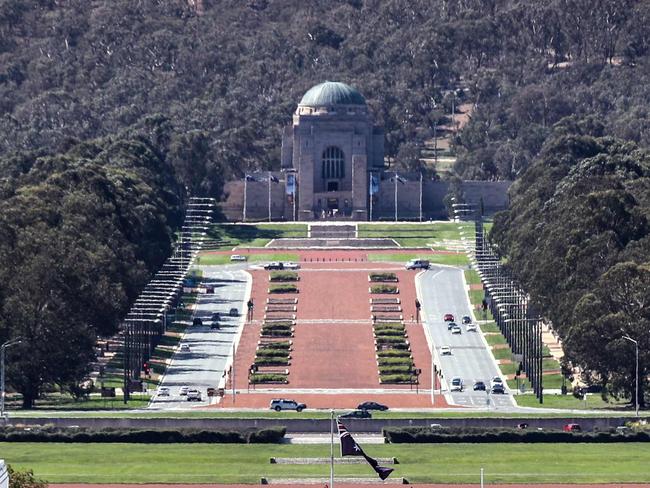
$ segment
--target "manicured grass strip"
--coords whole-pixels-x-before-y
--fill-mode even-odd
[[[328,477],[329,465],[297,465],[269,464],[269,457],[328,457],[330,445],[254,445],[182,444],[153,446],[146,444],[61,444],[1,443],[0,450],[5,460],[19,470],[32,469],[37,477],[56,483],[259,483],[261,477],[282,478]],[[392,477],[404,477],[413,483],[476,483],[481,468],[485,469],[486,483],[597,483],[650,482],[650,472],[647,468],[650,447],[648,443],[610,444],[492,444],[477,448],[475,444],[456,444],[393,444],[364,446],[367,453],[374,457],[395,457],[399,459]],[[336,476],[374,477],[371,467],[365,464],[336,466]]]
[[[486,340],[489,345],[496,345],[507,344],[506,339],[500,334],[489,334],[484,336]]]
[[[607,409],[611,410],[631,407],[629,401],[623,400],[618,401],[612,398],[609,402],[604,401],[601,396],[597,394],[593,395],[587,395],[586,402],[575,397],[570,393],[566,395],[552,395],[544,394],[543,399],[544,404],[540,405],[538,399],[533,395],[521,395],[513,396],[517,404],[522,407],[537,407],[567,409]]]
[[[464,271],[466,282],[470,285],[475,284],[481,284],[481,280],[480,277],[476,271],[472,269],[473,270],[466,270]]]
[[[213,241],[207,245],[212,249],[230,249],[236,246],[249,247],[262,247],[267,244],[270,240],[278,238],[294,238],[307,237],[307,225],[303,224],[266,224],[246,225],[234,224],[236,225],[215,224],[208,231],[208,239]]]
[[[380,238],[391,238],[404,247],[416,247],[433,246],[440,247],[444,246],[445,241],[461,239],[460,229],[462,228],[466,237],[471,236],[473,231],[473,224],[467,223],[460,224],[452,222],[438,222],[434,223],[407,223],[387,224],[383,223],[377,224],[359,224],[358,229],[359,237]]]
[[[432,264],[441,264],[455,266],[465,266],[469,264],[469,261],[464,253],[444,254],[397,254],[388,254],[368,253],[368,261],[373,262],[406,262],[412,259],[423,259],[427,260]]]
[[[200,253],[197,259],[197,265],[208,266],[229,264],[231,263],[230,258],[231,254],[216,254],[207,251]],[[268,254],[252,254],[248,255],[249,262],[283,261],[298,261],[300,257],[296,254],[286,253]],[[236,255],[236,252],[231,253]]]
[[[500,333],[500,329],[498,327],[495,322],[488,322],[480,325],[481,330],[485,333],[486,332],[491,332]]]

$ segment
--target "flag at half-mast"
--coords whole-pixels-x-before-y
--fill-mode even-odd
[[[356,442],[352,436],[341,422],[337,420],[338,431],[340,436],[341,452],[341,456],[363,456],[379,476],[381,480],[385,480],[394,470],[393,469],[380,466],[377,461],[366,454],[363,450]]]

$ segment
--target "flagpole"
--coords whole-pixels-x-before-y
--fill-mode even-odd
[[[423,182],[423,176],[421,171],[420,174],[420,182],[419,203],[419,221],[422,222],[423,215],[422,212],[422,202]]]
[[[370,216],[369,220],[372,221],[373,207],[373,191],[372,187],[373,181],[372,173],[370,171],[369,176],[369,193],[370,203],[369,201]]]
[[[242,221],[244,222],[246,221],[247,193],[247,186],[248,176],[249,175],[245,174],[244,185],[244,192],[243,213],[243,217]]]
[[[270,222],[272,221],[271,208],[271,171],[269,171],[268,174],[268,221]]]
[[[334,411],[332,408],[331,412],[330,433],[331,434],[330,453],[330,488],[334,488]]]
[[[397,174],[395,171],[394,176],[395,174],[394,185],[394,204],[395,214],[394,219],[396,223],[398,219],[397,198]]]

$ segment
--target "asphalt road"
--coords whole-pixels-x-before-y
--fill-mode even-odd
[[[474,380],[483,380],[488,387],[492,378],[500,374],[489,349],[483,339],[481,332],[467,332],[461,320],[464,315],[468,315],[474,319],[468,299],[463,278],[463,271],[453,267],[433,266],[418,277],[420,299],[424,310],[423,318],[435,347],[443,373],[443,387],[450,384],[453,377],[462,377],[464,384],[464,392],[450,392],[451,400],[458,405],[496,409],[512,409],[515,405],[510,394],[488,394],[482,391],[473,391]],[[452,334],[443,319],[446,313],[452,313],[462,330],[462,334]],[[440,347],[449,345],[453,354],[444,356],[440,355]]]
[[[214,286],[214,294],[200,294],[194,316],[202,319],[203,325],[189,326],[181,342],[190,346],[190,352],[177,351],[159,387],[169,387],[172,394],[168,397],[154,396],[149,408],[162,409],[184,409],[207,404],[211,399],[206,396],[207,387],[217,387],[223,375],[228,359],[231,355],[237,332],[245,317],[245,304],[247,285],[250,276],[242,270],[247,266],[240,264],[225,266],[208,266],[202,267],[204,275],[203,284]],[[202,402],[188,401],[178,393],[181,386],[198,389],[202,395]],[[214,312],[221,313],[220,330],[210,330],[211,317]],[[239,313],[237,317],[229,316],[230,308],[236,308]]]

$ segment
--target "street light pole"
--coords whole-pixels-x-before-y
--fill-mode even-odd
[[[635,372],[635,411],[637,418],[639,415],[639,356],[638,341],[633,339],[625,334],[622,338],[633,343],[635,346],[636,365]]]
[[[4,419],[5,413],[5,351],[7,348],[22,342],[20,339],[15,339],[6,342],[0,346],[0,419]]]

